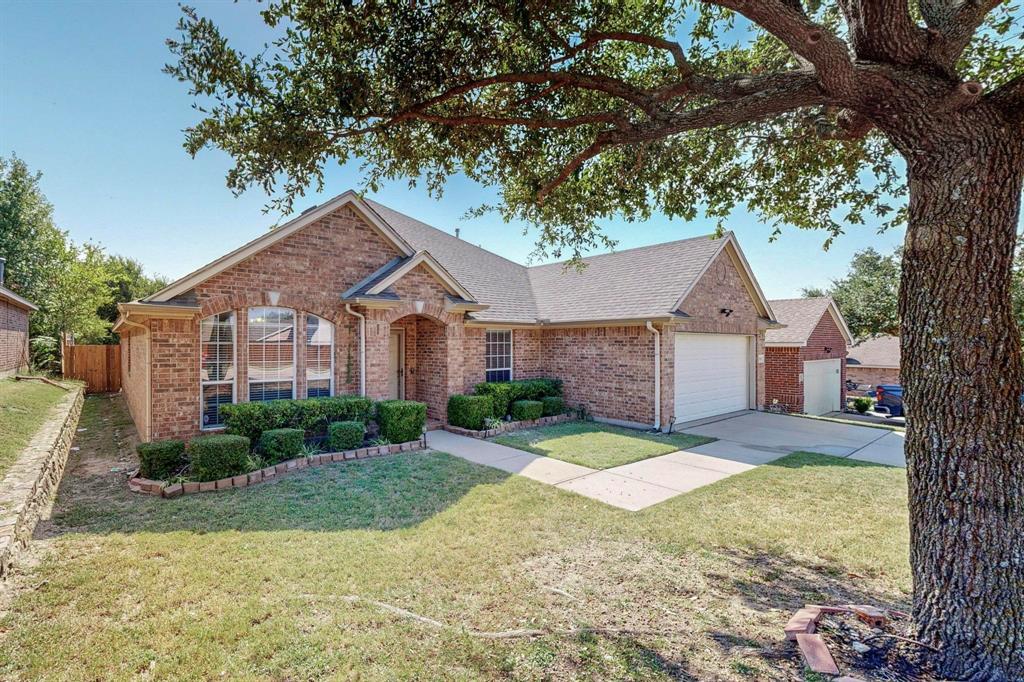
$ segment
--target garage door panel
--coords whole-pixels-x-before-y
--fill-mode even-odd
[[[804,412],[808,414],[819,415],[841,409],[841,359],[830,359],[829,360],[805,361],[804,366]]]
[[[675,418],[678,423],[749,408],[749,336],[734,335],[677,333],[675,348]]]

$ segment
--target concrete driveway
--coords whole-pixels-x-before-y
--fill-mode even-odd
[[[901,467],[905,466],[903,432],[835,422],[759,412],[751,412],[682,429],[685,432],[717,438],[716,442],[694,448],[690,451],[751,464],[762,464],[795,451],[807,451]]]
[[[685,432],[719,438],[714,442],[616,467],[598,470],[526,452],[486,440],[479,440],[438,430],[427,432],[427,446],[464,459],[555,486],[629,511],[637,511],[801,450],[903,467],[903,434],[887,430],[779,415],[752,412],[686,428]]]

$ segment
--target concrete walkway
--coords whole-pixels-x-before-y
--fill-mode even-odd
[[[427,435],[427,446],[473,462],[524,476],[624,509],[635,511],[657,504],[678,495],[753,468],[755,464],[739,461],[748,458],[741,452],[733,459],[697,452],[704,445],[689,451],[680,451],[605,470],[598,470],[523,451],[488,441],[475,439],[442,431],[430,431]],[[751,459],[767,461],[763,452]],[[786,453],[774,453],[771,460]]]

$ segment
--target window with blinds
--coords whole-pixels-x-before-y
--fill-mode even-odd
[[[248,372],[249,402],[259,402],[280,399],[291,399],[295,397],[295,335],[294,331],[295,313],[292,309],[263,307],[249,309],[247,330],[248,340],[247,368]]]
[[[233,312],[226,312],[205,318],[201,321],[200,336],[201,364],[200,368],[201,390],[201,427],[205,429],[223,426],[220,414],[220,406],[235,402],[236,365],[235,360],[235,316]]]
[[[306,392],[309,398],[330,396],[333,392],[333,361],[334,325],[328,321],[315,315],[307,314],[306,319]]]
[[[512,330],[486,330],[485,335],[485,378],[487,382],[511,381],[512,377]]]

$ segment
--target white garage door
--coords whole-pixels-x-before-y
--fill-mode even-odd
[[[750,408],[749,388],[750,362],[749,337],[738,335],[677,333],[675,341],[675,422],[684,422]]]
[[[831,359],[827,360],[804,361],[804,413],[814,415],[820,415],[840,409],[841,373],[840,359]]]

